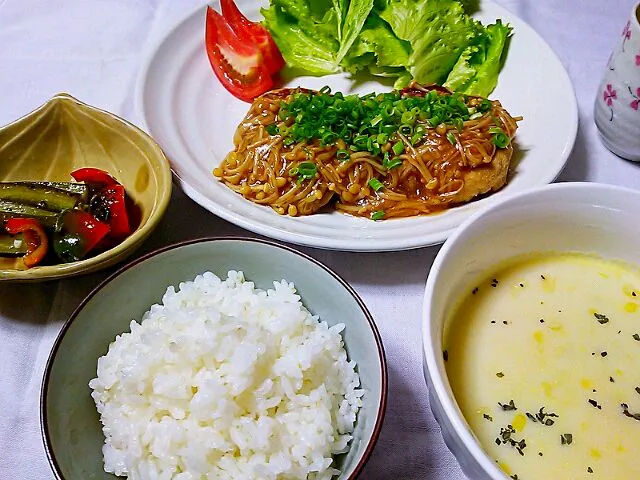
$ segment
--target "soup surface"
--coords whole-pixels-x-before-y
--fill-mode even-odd
[[[450,383],[459,406],[483,448],[511,478],[522,480],[541,479],[640,479],[640,284],[640,269],[625,264],[577,253],[556,254],[550,253],[518,258],[500,267],[464,295],[448,322],[445,331],[443,352]]]

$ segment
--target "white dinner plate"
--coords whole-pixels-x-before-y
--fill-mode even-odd
[[[376,222],[335,212],[299,217],[280,216],[269,207],[256,205],[230,190],[212,175],[212,171],[233,147],[232,138],[235,129],[248,110],[249,104],[236,99],[223,88],[213,73],[208,61],[204,45],[205,7],[200,7],[175,26],[152,48],[143,65],[136,89],[136,105],[147,130],[159,143],[168,155],[173,170],[187,195],[214,214],[251,231],[283,241],[322,248],[355,251],[380,251],[409,249],[443,242],[452,231],[474,212],[507,195],[552,182],[561,171],[574,145],[578,120],[576,99],[569,77],[555,54],[534,30],[507,10],[488,0],[482,0],[482,10],[475,16],[485,24],[499,18],[513,26],[513,34],[507,58],[496,89],[490,97],[499,100],[513,116],[524,116],[516,135],[517,146],[508,183],[502,190],[479,200],[432,215]],[[288,82],[287,86],[300,86],[318,89],[327,84],[335,91],[365,93],[390,89],[374,80],[355,83],[344,74],[322,77],[297,77]],[[260,19],[258,2],[237,2],[249,18]]]

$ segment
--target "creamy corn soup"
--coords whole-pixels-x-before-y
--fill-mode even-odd
[[[640,271],[634,267],[584,254],[542,254],[516,259],[499,268],[468,291],[446,324],[443,351],[449,380],[459,406],[481,445],[510,478],[522,480],[545,479],[640,479],[640,282]]]

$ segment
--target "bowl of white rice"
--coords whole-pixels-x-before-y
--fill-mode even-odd
[[[47,362],[41,394],[41,419],[45,448],[54,474],[58,479],[205,480],[221,479],[310,480],[352,479],[358,477],[375,445],[383,422],[387,389],[387,373],[383,346],[373,318],[352,287],[321,263],[288,247],[267,241],[226,237],[195,240],[164,248],[130,263],[101,283],[79,306],[61,330]]]

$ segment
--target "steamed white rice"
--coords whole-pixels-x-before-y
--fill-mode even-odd
[[[308,312],[302,304],[293,284],[283,280],[267,291],[256,289],[253,283],[245,280],[242,272],[230,271],[225,281],[209,272],[197,276],[193,282],[180,283],[178,291],[169,286],[160,304],[153,305],[139,324],[131,320],[130,332],[118,336],[98,362],[97,377],[89,382],[106,437],[103,449],[105,471],[134,480],[293,479],[329,479],[340,472],[332,467],[332,456],[347,451],[363,392],[354,362],[347,359],[341,334],[344,324],[330,326]]]

